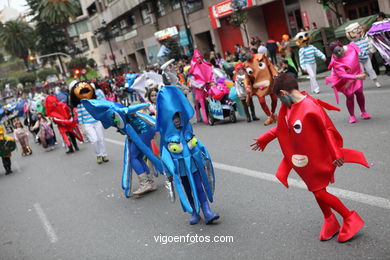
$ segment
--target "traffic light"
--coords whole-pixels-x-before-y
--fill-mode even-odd
[[[80,73],[80,68],[79,70],[78,68],[74,70],[74,78],[78,78],[78,77]]]

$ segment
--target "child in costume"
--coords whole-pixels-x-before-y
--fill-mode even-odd
[[[360,65],[364,71],[365,70],[368,74],[371,80],[375,83],[376,87],[382,87],[377,78],[377,75],[374,70],[372,66],[371,60],[369,54],[371,53],[370,49],[370,45],[367,37],[364,37],[364,30],[362,26],[357,23],[353,23],[351,24],[345,28],[346,35],[349,40],[354,42],[359,48],[361,52],[359,54],[359,59]]]
[[[314,46],[310,45],[311,37],[308,32],[300,32],[295,36],[296,44],[299,48],[299,59],[300,65],[303,70],[309,74],[311,87],[311,91],[316,94],[320,93],[319,85],[316,79],[317,67],[315,56],[321,59],[325,62],[327,57],[319,50]]]
[[[122,179],[122,188],[124,189],[126,198],[132,195],[130,194],[141,195],[156,190],[157,188],[154,183],[152,175],[144,160],[144,155],[150,160],[158,172],[162,172],[162,166],[160,161],[153,153],[151,147],[151,142],[155,134],[155,119],[145,114],[138,112],[150,106],[144,103],[133,106],[126,107],[120,104],[104,100],[88,99],[82,99],[81,102],[87,111],[91,114],[93,118],[102,122],[104,128],[115,127],[122,133],[126,135],[126,139],[124,153],[124,165]],[[135,171],[139,179],[140,185],[138,190],[132,193],[132,171]]]
[[[73,107],[76,108],[78,117],[78,123],[82,126],[86,133],[89,141],[91,142],[95,152],[96,158],[98,165],[109,161],[106,150],[103,131],[103,127],[101,123],[93,118],[84,107],[80,101],[83,99],[96,99],[95,88],[93,83],[85,82],[80,82],[74,81],[69,85],[70,98],[70,102]]]
[[[14,137],[17,142],[19,142],[22,149],[22,156],[31,155],[32,153],[32,151],[29,145],[28,135],[29,137],[28,131],[26,131],[23,127],[22,123],[19,121],[18,120],[15,124]]]
[[[274,66],[264,54],[255,54],[250,57],[244,64],[249,78],[246,85],[247,91],[249,94],[247,97],[247,105],[250,105],[250,100],[253,96],[257,96],[260,104],[264,112],[268,118],[264,121],[264,125],[269,125],[275,123],[277,119],[275,112],[277,104],[277,97],[272,93],[273,83],[273,77],[278,74]],[[266,102],[265,96],[271,96],[271,112]]]
[[[246,73],[244,64],[241,61],[234,66],[234,70],[235,72],[233,78],[233,79],[235,83],[235,88],[237,95],[241,102],[244,108],[245,113],[247,120],[247,122],[256,121],[260,119],[256,117],[255,113],[255,109],[252,98],[249,98],[249,104],[247,104],[247,98],[248,94],[247,91],[246,84],[248,80],[248,77]],[[250,107],[250,112],[249,110]]]
[[[156,100],[158,92],[159,91],[158,88],[149,88],[145,96],[148,102],[149,106],[147,109],[148,114],[151,116],[155,117],[156,115]]]
[[[200,217],[199,213],[201,208],[203,212],[205,223],[209,224],[218,219],[219,215],[211,211],[208,201],[213,202],[213,196],[215,185],[215,179],[213,167],[210,155],[204,145],[195,137],[190,121],[194,114],[194,110],[182,92],[176,86],[166,86],[158,92],[157,101],[157,123],[156,128],[160,133],[161,137],[160,144],[161,157],[164,167],[166,175],[171,182],[173,182],[178,194],[183,210],[193,215],[188,222],[192,225],[196,224],[200,221]]]
[[[264,150],[268,143],[277,138],[284,156],[278,168],[276,177],[288,188],[288,175],[293,168],[302,179],[313,194],[324,216],[324,220],[319,237],[320,240],[329,240],[339,231],[338,242],[344,242],[349,240],[363,227],[364,222],[356,211],[351,211],[335,196],[327,192],[326,188],[329,184],[334,182],[334,171],[345,163],[358,163],[370,168],[362,152],[343,148],[343,142],[342,138],[323,108],[330,110],[339,110],[338,108],[322,101],[311,97],[305,92],[299,92],[297,80],[287,74],[282,74],[275,80],[274,91],[280,99],[282,103],[279,113],[278,125],[257,138],[255,143],[251,145],[253,150]],[[343,223],[341,229],[332,209],[343,217]]]
[[[83,140],[82,136],[77,124],[77,115],[73,116],[71,115],[71,111],[69,107],[65,104],[61,102],[59,102],[57,97],[53,95],[49,95],[45,100],[46,114],[52,118],[57,125],[59,132],[60,132],[65,143],[68,148],[67,154],[72,153],[79,150],[77,143],[76,138],[82,142]]]
[[[52,129],[52,123],[50,119],[46,117],[41,113],[38,113],[38,118],[33,128],[33,130],[38,130],[37,136],[39,139],[40,143],[44,149],[45,148],[48,151],[54,150],[55,148],[54,132]]]
[[[0,126],[0,155],[2,159],[3,167],[5,168],[6,172],[5,174],[7,175],[13,172],[11,168],[11,154],[16,148],[16,144],[13,138],[5,134],[4,126]]]
[[[338,92],[343,93],[346,97],[346,103],[350,116],[349,123],[355,123],[357,122],[354,111],[354,101],[355,95],[361,111],[361,117],[364,119],[369,119],[372,117],[365,111],[365,97],[363,91],[363,79],[365,79],[366,75],[362,74],[362,70],[359,63],[359,57],[360,49],[352,42],[344,46],[339,42],[332,42],[330,45],[330,49],[333,53],[331,61],[329,65],[329,69],[332,69],[332,75],[326,78],[326,84],[332,82],[332,87],[335,93],[337,104],[339,101]]]

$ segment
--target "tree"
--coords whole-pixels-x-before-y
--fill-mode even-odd
[[[249,44],[249,39],[248,32],[246,24],[248,19],[247,14],[248,13],[242,9],[246,6],[246,2],[244,6],[242,3],[242,1],[237,0],[233,0],[232,3],[232,7],[233,11],[229,19],[229,23],[234,27],[239,27],[243,29],[244,30],[247,42],[248,46]]]
[[[22,21],[18,20],[12,20],[5,23],[3,27],[0,31],[0,42],[8,53],[16,57],[23,59],[26,69],[28,69],[28,61],[29,49],[33,48],[34,38],[34,33],[32,28],[26,23]]]
[[[47,77],[47,76],[55,74],[57,74],[57,70],[55,69],[44,69],[42,70],[37,73],[39,80],[44,81],[46,81]]]
[[[317,3],[323,5],[323,9],[328,10],[330,10],[335,14],[338,21],[339,25],[342,25],[342,16],[339,12],[338,10],[338,6],[344,2],[343,0],[318,0]]]
[[[86,68],[87,64],[87,60],[88,61],[86,57],[82,57],[78,58],[75,58],[73,59],[68,63],[67,64],[68,69],[70,70],[81,69],[79,70]]]
[[[96,61],[92,58],[91,58],[87,60],[87,64],[90,68],[94,68],[96,65]]]

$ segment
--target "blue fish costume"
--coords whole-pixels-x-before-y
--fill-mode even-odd
[[[145,155],[152,163],[155,168],[159,173],[163,172],[162,162],[153,154],[151,147],[151,141],[155,134],[155,119],[148,115],[138,112],[149,106],[149,104],[142,104],[126,107],[120,104],[105,100],[87,99],[82,99],[81,102],[93,118],[102,122],[104,128],[114,127],[118,128],[121,133],[126,134],[124,153],[124,164],[122,178],[122,188],[124,189],[126,198],[132,195],[131,189],[132,175],[133,170],[139,175],[146,173],[148,176],[150,173],[149,169],[143,159]]]
[[[173,181],[175,187],[184,211],[193,214],[189,221],[191,225],[196,224],[200,221],[200,207],[204,215],[205,224],[209,224],[219,218],[219,214],[211,212],[208,201],[213,202],[213,195],[215,187],[215,177],[211,158],[206,148],[200,141],[195,138],[190,120],[194,115],[194,111],[190,103],[181,91],[175,86],[166,86],[158,92],[157,101],[157,117],[156,130],[160,132],[160,154],[163,164],[166,176]]]

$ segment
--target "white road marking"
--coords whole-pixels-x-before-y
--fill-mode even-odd
[[[46,215],[41,207],[39,203],[35,203],[34,206],[36,212],[39,217],[43,227],[51,243],[56,243],[58,240],[58,238],[55,232]]]
[[[327,190],[336,196],[350,200],[382,208],[386,209],[390,209],[390,199],[375,196],[342,189],[333,187],[328,187]],[[264,180],[281,184],[274,174],[267,173],[248,169],[216,162],[213,162],[214,168],[230,172],[248,176]],[[289,187],[293,187],[307,190],[307,186],[303,181],[292,178],[288,178]],[[119,145],[124,146],[123,142],[111,139],[104,139],[108,142]]]

